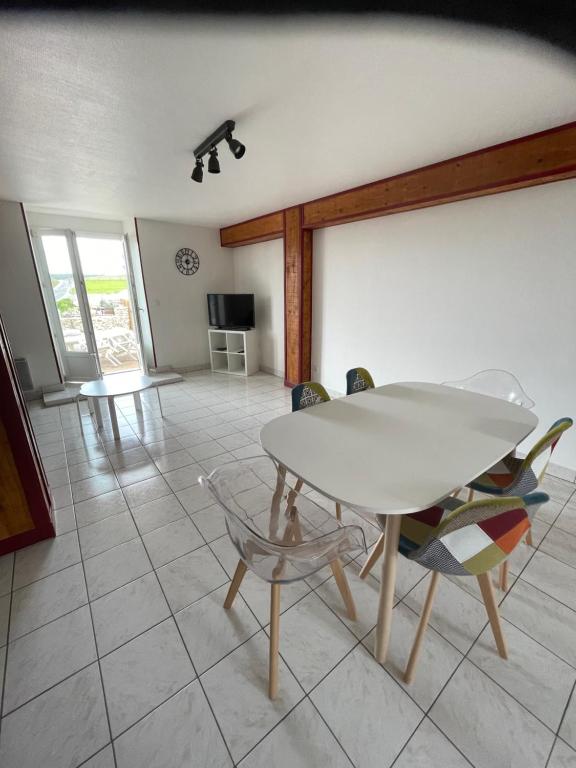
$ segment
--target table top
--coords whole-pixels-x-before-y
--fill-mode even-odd
[[[110,374],[101,379],[85,383],[80,388],[80,394],[89,397],[99,398],[100,397],[117,396],[141,391],[154,386],[156,382],[151,377],[137,373],[128,373],[126,374]]]
[[[525,408],[491,397],[436,384],[407,382],[388,385],[336,399],[275,419],[264,426],[261,432],[261,442],[265,451],[312,487],[338,502],[374,514],[404,514],[428,508],[477,477],[514,449],[538,424],[536,416]]]

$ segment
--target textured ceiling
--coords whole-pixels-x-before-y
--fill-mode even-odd
[[[105,20],[37,17],[0,18],[0,198],[24,201],[28,205],[110,216],[135,216],[213,225],[223,225],[511,138],[576,119],[576,62],[563,53],[518,36],[430,22],[418,24],[387,19],[296,22],[280,18],[272,24],[231,20],[142,21],[109,17]],[[222,145],[220,176],[206,174],[202,186],[190,181],[194,147],[226,118],[237,120],[237,137],[248,146],[245,157],[237,162]]]

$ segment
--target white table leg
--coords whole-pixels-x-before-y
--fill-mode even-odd
[[[96,398],[90,398],[92,405],[93,411],[95,415],[96,419],[97,426],[100,431],[103,427],[102,417],[101,412],[99,400]]]
[[[156,387],[157,394],[159,407],[161,416],[161,418],[164,418],[162,408],[161,400],[159,392],[159,387]]]
[[[79,421],[79,423],[82,434],[84,434],[82,418],[80,406],[80,399],[78,395],[76,398],[76,404]]]
[[[140,394],[139,392],[134,392],[133,395],[136,412],[137,411],[141,413],[142,411],[142,404]]]
[[[386,659],[391,631],[393,605],[394,601],[394,592],[396,580],[396,570],[398,554],[398,547],[401,525],[401,515],[387,515],[386,522],[385,540],[379,599],[378,620],[376,631],[375,652],[376,660],[380,663],[384,663]]]
[[[116,440],[120,439],[118,424],[113,396],[109,396],[107,397],[110,416],[114,438]]]

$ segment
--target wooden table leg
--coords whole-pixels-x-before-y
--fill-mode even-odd
[[[107,397],[110,416],[114,438],[116,440],[120,439],[118,424],[113,396],[109,396]]]
[[[375,656],[379,663],[384,663],[386,659],[391,630],[392,616],[396,578],[396,571],[401,523],[401,515],[388,515],[386,521],[385,540],[380,589],[378,616],[378,621],[376,629]]]
[[[135,406],[135,410],[141,413],[142,413],[142,406],[141,397],[139,392],[134,392],[133,395],[134,402]]]

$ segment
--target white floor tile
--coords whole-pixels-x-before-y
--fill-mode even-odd
[[[112,472],[112,466],[107,457],[101,457],[88,462],[79,463],[69,467],[70,480],[72,483],[84,480],[97,475]]]
[[[182,491],[175,493],[186,511],[191,515],[200,510],[212,505],[214,503],[214,499],[207,490],[198,485],[194,485]]]
[[[72,532],[39,542],[33,545],[17,551],[15,555],[14,580],[13,588],[18,589],[73,564],[80,562],[80,550],[76,530]]]
[[[304,700],[239,764],[239,768],[295,768],[353,768],[352,764],[309,700]]]
[[[143,535],[174,521],[185,517],[186,513],[180,502],[174,494],[162,497],[133,508],[132,511],[133,516],[141,535]]]
[[[101,660],[102,674],[113,738],[124,731],[194,679],[196,675],[173,619],[170,618],[135,638]]]
[[[355,637],[315,593],[310,593],[283,614],[280,623],[281,631],[280,652],[288,665],[304,689],[308,691],[313,687],[350,651],[357,641]]]
[[[76,519],[73,506],[69,506],[54,511],[54,524],[56,535],[59,536],[68,533],[73,530],[76,530],[77,526]]]
[[[151,571],[152,567],[142,541],[138,538],[116,546],[94,557],[87,559],[84,564],[88,591],[90,600],[94,600],[122,586]]]
[[[103,473],[72,484],[72,495],[75,504],[85,500],[107,493],[120,487],[114,473]]]
[[[376,766],[388,768],[407,742],[423,716],[422,712],[362,646],[357,646],[311,694],[312,700],[344,749],[356,766]],[[353,714],[361,702],[362,711]]]
[[[83,571],[80,563],[72,566],[33,583],[14,592],[12,602],[10,630],[10,640],[15,639],[87,603],[87,596]]]
[[[547,768],[576,768],[576,751],[573,750],[560,740],[557,740],[554,746]]]
[[[96,651],[90,614],[88,606],[84,606],[18,639],[10,644],[6,671],[4,709],[4,715],[20,706],[30,699],[96,660]]]
[[[576,568],[576,535],[573,535],[564,529],[554,526],[547,534],[540,545],[540,551],[545,553],[568,565],[572,566],[572,568]],[[576,580],[576,571],[573,576]]]
[[[115,768],[114,757],[111,745],[109,745],[99,752],[93,757],[85,763],[82,764],[82,768]]]
[[[176,613],[175,617],[197,672],[201,674],[260,630],[260,626],[240,595],[237,596],[231,609],[224,609],[223,604],[229,587],[228,583]]]
[[[505,765],[510,768],[542,768],[545,764],[554,740],[554,734],[475,666],[465,660],[456,672],[430,711],[431,720],[437,725],[477,768],[492,768],[496,765]]]
[[[573,692],[563,720],[560,728],[559,735],[576,750],[576,694]]]
[[[429,719],[425,718],[420,725],[406,746],[395,764],[393,768],[442,768],[469,768],[470,764],[462,755]]]
[[[157,574],[172,611],[177,612],[221,586],[228,581],[227,575],[216,558],[206,545],[175,560],[157,570]]]
[[[149,459],[143,462],[134,464],[124,468],[117,468],[115,471],[120,487],[125,487],[141,481],[146,480],[159,475],[159,471],[154,463]]]
[[[576,679],[576,670],[504,619],[502,626],[508,648],[508,659],[503,661],[497,653],[491,629],[486,628],[467,657],[554,731],[558,728],[565,707]]]
[[[205,673],[201,678],[205,690],[234,760],[238,761],[285,715],[303,698],[304,694],[297,682],[283,662],[279,659],[279,689],[277,698],[273,701],[268,698],[268,637],[261,631]]]
[[[115,490],[110,492],[74,505],[78,528],[95,523],[112,516],[128,511],[128,508],[121,490]]]
[[[3,719],[2,738],[0,745],[0,764],[5,768],[69,768],[77,766],[109,742],[109,734],[98,666],[94,664],[41,695]]]
[[[538,551],[534,555],[530,562],[522,574],[522,579],[543,591],[572,609],[576,611],[576,590],[574,590],[574,581],[576,577],[576,570],[569,566],[542,552]]]
[[[187,450],[182,448],[177,443],[178,447],[175,451],[165,454],[158,455],[155,459],[155,463],[158,468],[164,475],[170,472],[195,463],[194,460]]]
[[[204,546],[205,542],[195,526],[187,516],[143,535],[142,539],[155,568],[160,567],[187,553]]]
[[[124,495],[127,502],[131,508],[139,506],[145,503],[170,494],[171,490],[164,479],[160,476],[139,482],[124,488]]]
[[[0,596],[8,594],[11,590],[15,553],[10,553],[0,557]]]
[[[117,515],[110,517],[79,529],[80,544],[83,558],[86,559],[99,554],[117,545],[138,537],[138,531],[129,512],[123,512]]]
[[[93,620],[99,656],[107,654],[126,642],[169,616],[169,610],[154,574],[150,573],[92,602]]]
[[[196,680],[174,696],[118,738],[115,744],[118,768],[211,768],[231,768],[232,763],[200,685]]]

